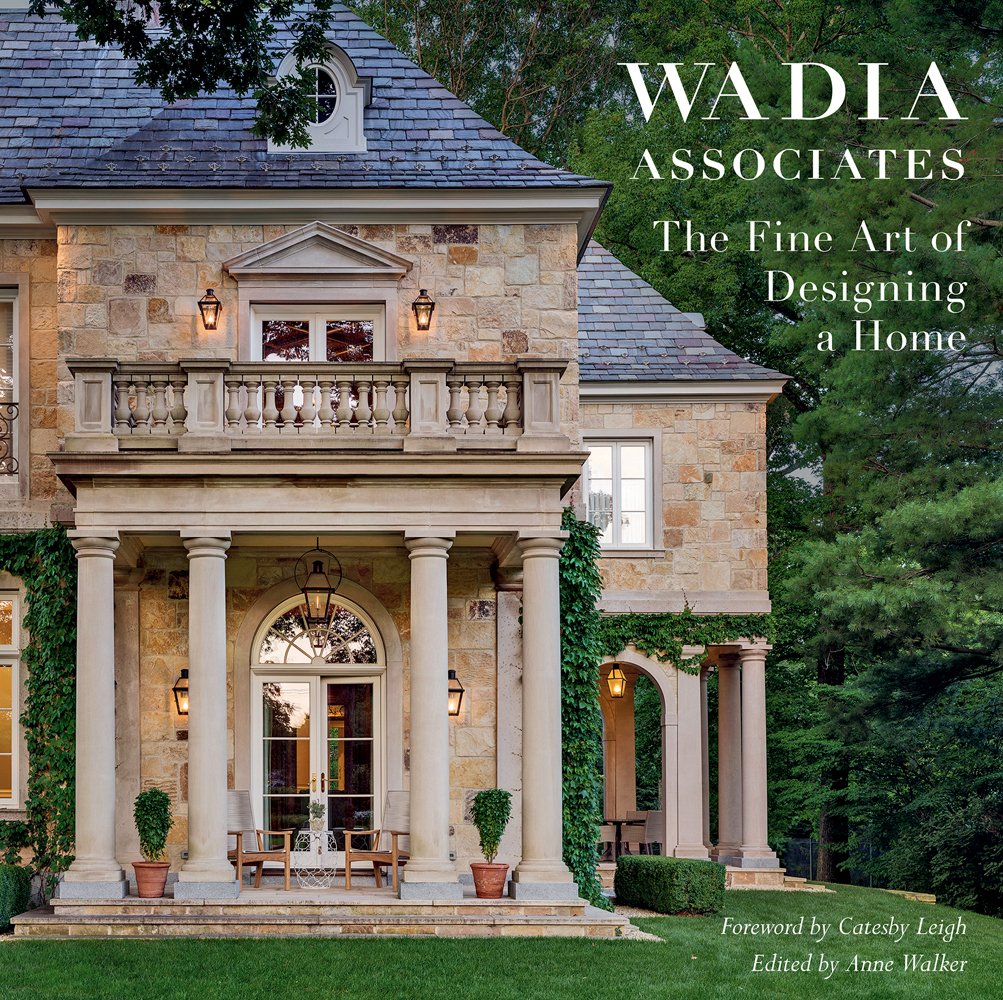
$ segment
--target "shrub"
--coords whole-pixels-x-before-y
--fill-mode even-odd
[[[501,839],[509,820],[511,809],[511,795],[508,791],[497,788],[479,791],[473,800],[472,809],[473,822],[479,833],[481,850],[487,862],[492,863],[497,855]]]
[[[32,875],[29,869],[13,865],[0,865],[0,931],[6,931],[11,927],[10,918],[27,910],[30,904]]]
[[[170,811],[170,798],[165,792],[157,788],[150,788],[137,795],[134,805],[134,818],[142,853],[147,861],[160,861],[164,857],[167,838],[173,823]]]
[[[637,856],[622,856],[618,859],[614,887],[617,902],[663,913],[715,913],[723,906],[725,886],[725,868],[716,862],[641,855]]]

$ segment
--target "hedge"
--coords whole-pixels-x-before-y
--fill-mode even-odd
[[[29,908],[30,903],[32,875],[29,869],[20,866],[8,865],[0,865],[0,933],[11,928],[10,918],[24,912]]]
[[[705,914],[717,912],[723,907],[725,887],[725,867],[714,862],[647,855],[629,855],[618,858],[614,886],[616,902],[664,913],[694,913]]]

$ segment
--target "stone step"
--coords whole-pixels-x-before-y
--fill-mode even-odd
[[[612,939],[628,935],[631,929],[628,919],[589,907],[582,916],[530,915],[499,913],[477,915],[380,913],[370,915],[338,913],[327,915],[302,914],[266,915],[258,909],[240,914],[199,916],[175,913],[152,914],[63,915],[48,907],[14,917],[15,936],[22,938],[96,938],[119,937],[141,938],[224,937],[354,937],[369,936],[474,937],[551,936]]]

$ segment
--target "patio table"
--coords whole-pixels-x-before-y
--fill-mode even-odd
[[[618,859],[622,852],[622,828],[624,824],[638,821],[625,818],[604,818],[602,823],[613,825],[615,829],[615,836],[613,854],[613,859],[614,863]]]
[[[296,867],[297,884],[302,888],[331,888],[335,883],[336,867],[324,863],[325,854],[329,858],[338,850],[336,834],[330,831],[301,830],[296,833],[292,849],[294,853],[311,854],[313,863],[307,867]]]

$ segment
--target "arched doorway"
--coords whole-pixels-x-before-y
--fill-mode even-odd
[[[387,651],[380,630],[360,604],[338,593],[327,627],[320,632],[306,630],[301,594],[295,593],[274,606],[260,622],[250,646],[248,688],[249,788],[256,818],[265,830],[294,830],[305,835],[294,839],[294,864],[307,868],[319,861],[327,868],[343,863],[345,830],[370,829],[379,823],[379,813],[388,783],[388,704]],[[311,814],[319,818],[322,829],[308,838]]]

